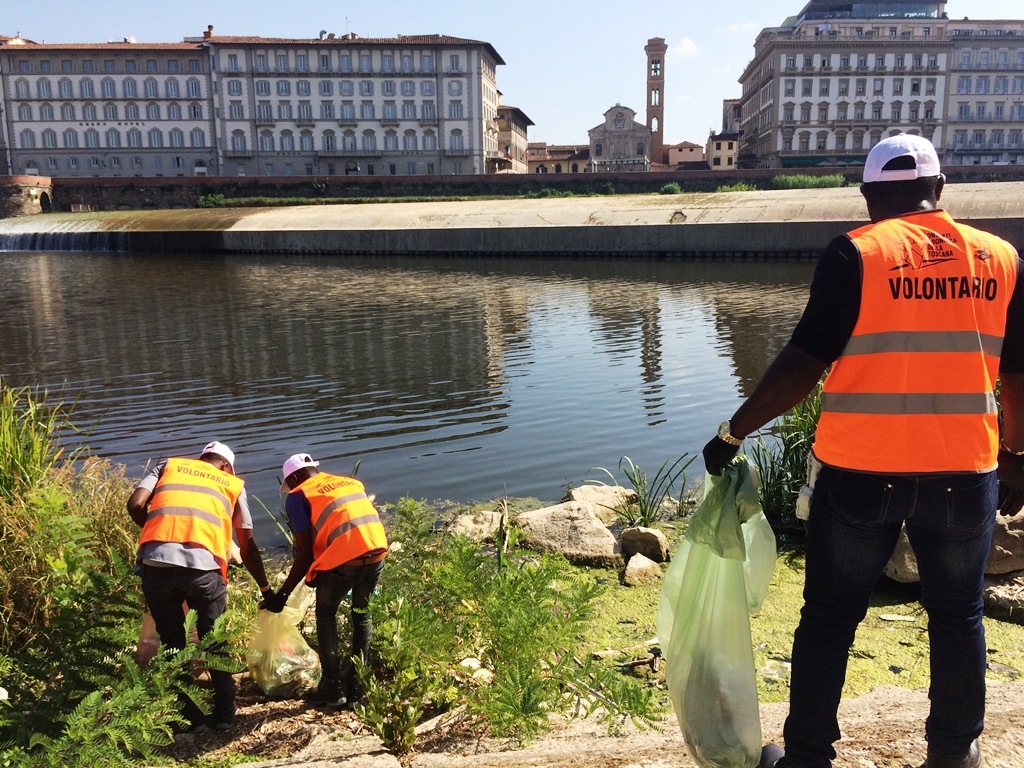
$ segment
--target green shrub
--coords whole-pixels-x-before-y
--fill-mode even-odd
[[[227,203],[224,195],[220,193],[214,193],[212,194],[205,194],[200,196],[197,201],[197,207],[202,208],[214,208],[225,207]]]
[[[434,516],[425,505],[405,499],[394,509],[391,538],[402,546],[391,554],[371,609],[376,627],[372,644],[373,665],[360,667],[368,698],[362,714],[393,751],[408,751],[415,740],[413,730],[420,719],[461,707],[466,717],[495,735],[526,741],[545,728],[549,714],[599,710],[612,724],[628,717],[647,724],[658,710],[655,694],[613,671],[607,676],[590,664],[576,660],[586,652],[579,647],[601,588],[591,580],[575,578],[560,559],[517,552],[502,555],[503,546],[491,551],[468,539],[440,535],[432,530]],[[516,532],[509,530],[509,545],[514,545]]]
[[[794,175],[779,175],[772,178],[772,186],[776,189],[797,189],[830,188],[842,187],[846,186],[846,180],[843,174],[838,174],[823,175],[819,176],[798,174]]]
[[[47,393],[35,394],[28,388],[14,389],[6,386],[0,376],[0,500],[9,502],[28,493],[40,483],[61,458],[62,450],[57,443],[56,436],[61,428],[71,428],[66,410],[62,405],[52,405],[47,402]]]
[[[680,186],[677,182],[670,182],[661,187],[658,194],[665,195],[675,194],[679,194],[683,191]]]
[[[670,464],[666,460],[650,479],[645,468],[636,464],[626,455],[619,460],[619,469],[625,476],[634,492],[624,506],[615,510],[618,519],[626,527],[651,527],[663,518],[670,502],[673,488],[680,479],[678,500],[681,500],[685,494],[686,478],[685,471],[696,458],[685,453]],[[606,468],[594,468],[608,475],[614,485],[618,485],[614,475]],[[680,508],[681,503],[677,501],[675,505],[676,509]]]
[[[717,193],[742,192],[748,192],[757,191],[758,188],[754,185],[746,182],[737,182],[732,184],[719,186],[716,190]]]

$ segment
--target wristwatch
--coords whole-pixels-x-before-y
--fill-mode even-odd
[[[745,438],[737,438],[731,434],[731,422],[728,420],[722,422],[719,426],[717,434],[718,438],[733,446],[741,446]]]

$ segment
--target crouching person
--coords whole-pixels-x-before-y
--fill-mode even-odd
[[[319,464],[308,454],[295,454],[284,463],[282,491],[287,491],[286,512],[294,537],[295,559],[283,585],[264,599],[264,608],[280,613],[292,591],[303,578],[316,590],[316,620],[322,675],[317,697],[330,706],[352,705],[363,695],[352,659],[353,655],[366,659],[373,627],[368,605],[383,568],[388,546],[385,532],[378,515],[362,484],[355,479],[317,471]],[[341,601],[351,592],[352,649],[342,675],[337,617]]]

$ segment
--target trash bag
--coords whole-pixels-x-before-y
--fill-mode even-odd
[[[658,635],[666,661],[666,678],[670,695],[689,753],[702,768],[752,768],[759,763],[762,743],[749,615],[760,610],[772,577],[777,552],[774,535],[759,503],[757,475],[744,456],[737,456],[719,476],[705,475],[705,497],[692,517],[683,542],[665,574],[657,617]]]
[[[315,592],[301,583],[292,593],[284,609],[279,614],[260,609],[257,618],[257,628],[247,648],[247,666],[254,680],[264,693],[270,698],[296,698],[306,691],[315,688],[320,678],[321,670],[318,654],[308,644],[297,626],[302,620],[315,596]]]

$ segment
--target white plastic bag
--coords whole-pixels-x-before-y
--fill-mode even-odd
[[[301,583],[292,593],[284,609],[279,614],[260,609],[257,618],[257,627],[247,650],[247,666],[254,680],[267,696],[273,698],[294,698],[317,686],[321,671],[318,655],[306,642],[297,625],[302,620],[315,596],[315,592]]]
[[[705,497],[691,519],[685,538],[666,573],[658,613],[658,635],[666,661],[666,678],[672,703],[690,754],[702,768],[752,768],[759,763],[762,744],[749,616],[760,609],[773,574],[776,555],[775,539],[758,499],[756,475],[743,456],[738,457],[718,476],[705,476]]]

